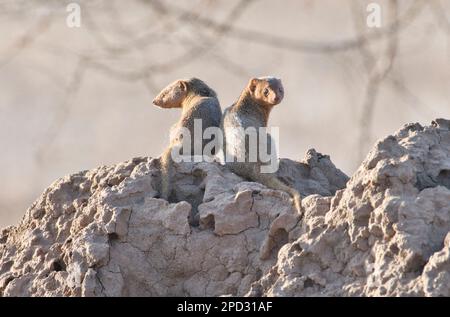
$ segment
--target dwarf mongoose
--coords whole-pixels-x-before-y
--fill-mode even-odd
[[[209,141],[202,138],[204,130],[210,127],[219,127],[222,114],[216,92],[201,80],[196,78],[191,78],[186,80],[178,80],[172,83],[162,90],[153,101],[153,104],[162,108],[181,108],[182,112],[181,117],[178,122],[171,127],[170,138],[170,144],[163,153],[161,157],[161,198],[168,200],[171,194],[172,189],[171,182],[173,170],[172,148],[176,145],[180,145],[183,141],[183,136],[178,132],[183,128],[189,129],[191,139],[191,153],[181,153],[184,155],[194,155],[195,143],[201,142],[201,150]],[[200,119],[202,124],[202,136],[194,136],[194,119]]]
[[[224,134],[224,151],[225,157],[233,158],[233,162],[226,162],[233,172],[243,177],[260,183],[272,189],[285,191],[293,197],[295,207],[300,213],[301,209],[301,197],[297,190],[286,185],[280,181],[274,173],[261,173],[261,167],[265,165],[260,156],[259,150],[255,161],[249,158],[249,147],[248,136],[237,132],[236,128],[246,129],[252,127],[256,129],[258,138],[263,137],[267,138],[268,149],[271,150],[271,142],[274,142],[269,134],[262,136],[258,130],[259,128],[267,126],[269,115],[273,107],[281,102],[284,96],[284,92],[281,80],[273,77],[263,77],[261,78],[252,78],[242,93],[237,102],[225,110],[221,124]],[[234,162],[238,157],[243,157],[245,160]],[[278,159],[275,152],[272,157]],[[244,149],[246,153],[241,153]]]

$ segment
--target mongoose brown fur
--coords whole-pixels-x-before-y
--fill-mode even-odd
[[[171,153],[174,146],[182,144],[182,138],[178,132],[182,128],[187,128],[191,135],[191,151],[190,155],[194,155],[195,142],[202,141],[202,150],[209,140],[198,140],[201,136],[195,136],[197,140],[194,140],[194,119],[202,119],[202,135],[205,129],[209,127],[219,127],[222,114],[219,102],[216,93],[206,84],[202,80],[195,78],[191,78],[186,80],[178,80],[170,84],[159,93],[157,97],[153,100],[153,104],[162,108],[182,108],[181,119],[171,127],[170,140],[170,144],[163,153],[161,157],[161,198],[168,200],[172,192],[173,162]],[[184,155],[189,155],[189,153],[181,153]]]
[[[295,208],[301,213],[301,197],[297,190],[286,185],[278,179],[275,173],[261,173],[261,166],[265,165],[260,160],[259,153],[256,162],[249,162],[249,143],[244,135],[236,135],[232,130],[236,128],[241,128],[246,129],[253,126],[260,138],[258,128],[267,126],[270,113],[273,107],[281,102],[284,96],[284,90],[280,79],[272,77],[264,77],[260,78],[252,78],[240,96],[237,102],[225,110],[222,118],[221,127],[224,133],[224,143],[223,150],[226,158],[227,152],[232,158],[242,154],[245,158],[245,162],[225,162],[236,175],[258,182],[272,189],[285,191],[293,197]],[[269,145],[267,149],[270,149],[271,136],[267,135]],[[245,142],[245,147],[239,147],[237,144]],[[235,153],[245,148],[245,153]],[[230,154],[232,148],[234,152]]]

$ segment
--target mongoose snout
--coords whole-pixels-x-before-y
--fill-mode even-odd
[[[182,80],[177,80],[168,86],[159,93],[154,99],[152,103],[156,106],[163,108],[180,108],[180,105],[188,95],[188,85],[186,81]]]
[[[162,103],[161,101],[155,98],[152,102],[153,104],[154,105],[160,107],[161,107]]]

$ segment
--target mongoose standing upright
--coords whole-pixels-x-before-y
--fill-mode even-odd
[[[161,198],[169,200],[172,190],[172,179],[173,169],[172,148],[176,145],[181,145],[183,141],[179,131],[185,128],[190,131],[191,141],[191,153],[181,153],[184,155],[194,155],[195,143],[201,141],[202,150],[209,141],[202,138],[202,136],[195,136],[197,140],[194,140],[194,119],[200,119],[202,124],[202,135],[205,129],[212,127],[219,127],[222,114],[216,92],[201,80],[196,78],[191,78],[186,80],[178,80],[170,84],[159,93],[157,97],[153,100],[153,104],[162,108],[181,108],[182,112],[181,117],[178,122],[171,127],[170,138],[170,144],[163,153],[161,157]]]
[[[284,96],[284,90],[280,79],[272,77],[264,77],[260,78],[252,78],[242,93],[237,102],[225,110],[221,123],[221,127],[224,133],[224,156],[236,160],[239,156],[245,160],[234,162],[226,162],[230,169],[238,175],[253,181],[259,182],[268,187],[277,190],[281,190],[290,194],[293,198],[296,209],[301,213],[301,197],[297,190],[286,185],[280,181],[274,173],[261,173],[261,168],[264,164],[261,159],[258,147],[256,161],[251,160],[249,154],[249,143],[247,138],[244,134],[236,132],[240,127],[244,130],[251,127],[255,128],[258,138],[267,137],[268,149],[270,149],[272,140],[270,135],[260,135],[259,128],[267,127],[269,115],[273,107],[281,102]],[[275,152],[272,156],[278,159]],[[245,153],[239,153],[245,150]]]

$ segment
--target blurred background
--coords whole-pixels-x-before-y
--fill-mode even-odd
[[[177,79],[195,76],[201,78],[217,91],[223,109],[235,101],[252,76],[274,75],[281,78],[285,87],[285,99],[271,114],[270,125],[280,127],[280,156],[300,160],[309,148],[328,154],[336,165],[349,175],[353,173],[376,140],[394,132],[407,122],[429,124],[436,116],[450,119],[450,0],[406,0],[402,1],[320,0],[191,0],[187,1],[137,0],[92,0],[88,1],[0,0],[0,227],[17,223],[31,203],[56,179],[70,173],[123,161],[138,156],[159,156],[168,142],[169,128],[179,117],[179,110],[163,110],[152,106],[151,100],[167,84]],[[381,28],[369,28],[367,7],[372,1],[381,7]],[[72,2],[80,6],[81,27],[69,27],[67,5]]]

